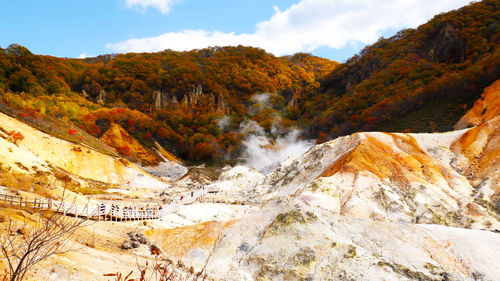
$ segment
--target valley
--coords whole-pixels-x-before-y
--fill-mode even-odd
[[[342,63],[303,52],[279,56],[263,48],[232,44],[183,50],[164,49],[152,52],[135,52],[66,58],[40,54],[14,42],[0,50],[0,280],[166,281],[189,280],[374,280],[499,280],[500,244],[500,0],[483,0],[435,15],[422,25],[404,29],[387,38],[381,37]],[[302,0],[283,11],[276,5],[272,19],[281,18],[280,24],[288,24],[288,14],[318,2]],[[227,38],[256,38],[256,34],[226,34]],[[168,9],[162,5],[158,16],[167,17]],[[255,29],[266,27],[270,22],[260,22]],[[119,11],[134,6],[127,1]],[[148,5],[144,4],[141,17],[146,16]],[[200,31],[189,34],[219,35]],[[351,47],[364,41],[350,41]]]
[[[498,257],[500,222],[498,213],[499,199],[499,116],[485,111],[476,127],[451,132],[428,134],[378,133],[358,133],[313,146],[303,155],[288,158],[266,174],[247,166],[224,167],[215,181],[210,179],[208,168],[199,167],[176,178],[157,178],[134,164],[85,148],[75,150],[73,144],[45,134],[5,115],[1,115],[2,132],[14,129],[26,138],[14,143],[7,135],[2,135],[2,168],[26,176],[41,172],[53,184],[44,186],[45,197],[58,198],[67,187],[66,197],[73,196],[78,204],[85,204],[87,196],[79,195],[81,188],[94,185],[97,178],[109,188],[90,197],[92,201],[117,206],[163,206],[164,211],[158,219],[144,220],[128,220],[115,214],[81,229],[75,239],[88,235],[95,241],[92,246],[84,242],[83,249],[50,258],[43,268],[32,273],[34,279],[53,279],[56,274],[65,274],[79,280],[100,280],[102,274],[134,271],[134,258],[142,261],[155,259],[149,252],[149,244],[160,249],[162,257],[180,264],[176,269],[181,274],[202,271],[212,280],[291,280],[309,278],[325,279],[402,280],[443,280],[475,280],[478,275],[485,280],[494,280],[498,274],[494,265]],[[481,111],[476,108],[484,106],[483,100],[497,100],[500,94],[495,82],[464,118]],[[130,232],[143,234],[149,243],[125,250],[123,246]],[[12,185],[3,192],[25,196],[39,196],[36,190],[23,190]],[[73,154],[86,156],[86,169],[82,169]],[[60,168],[71,180],[71,187],[56,174]],[[34,216],[29,208],[14,208],[22,216]],[[180,164],[164,162],[174,169]],[[4,216],[15,210],[8,208],[3,211]],[[100,267],[95,267],[94,259],[100,259]]]

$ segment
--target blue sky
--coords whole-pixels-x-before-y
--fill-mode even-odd
[[[165,49],[186,50],[214,45],[251,45],[263,48],[277,55],[285,55],[297,52],[307,52],[339,61],[344,61],[368,44],[375,42],[381,36],[391,36],[400,29],[419,26],[436,14],[460,7],[470,2],[466,0],[259,0],[248,1],[226,0],[22,0],[3,0],[2,5],[0,46],[5,48],[13,42],[28,47],[33,53],[67,57],[92,56],[101,54],[134,51],[157,51]]]

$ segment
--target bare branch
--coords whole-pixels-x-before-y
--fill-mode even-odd
[[[83,218],[64,216],[65,211],[68,205],[63,202],[68,199],[63,191],[62,200],[56,210],[50,210],[45,212],[41,212],[37,220],[29,222],[27,217],[18,229],[12,219],[9,219],[6,233],[0,237],[0,252],[7,261],[9,268],[9,281],[18,281],[23,280],[27,272],[34,266],[40,262],[55,254],[59,254],[74,250],[75,242],[72,240],[77,230],[89,224],[91,222]],[[70,209],[76,207],[76,198],[69,206]]]

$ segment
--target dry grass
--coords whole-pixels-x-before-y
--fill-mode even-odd
[[[84,195],[89,195],[104,194],[109,187],[108,185],[102,183],[91,181],[86,181],[87,184],[83,184],[75,179],[68,173],[60,169],[52,168],[52,173],[39,171],[33,174],[27,174],[10,171],[10,170],[1,166],[0,163],[0,185],[4,186],[13,191],[19,190],[36,194],[46,198],[53,198],[53,190],[59,187],[64,186],[67,190]]]
[[[19,190],[34,193],[44,197],[49,197],[50,193],[47,192],[46,188],[46,184],[48,180],[47,176],[43,172],[38,172],[33,175],[26,174],[9,171],[10,170],[0,167],[0,185],[4,186],[8,188],[13,191]]]

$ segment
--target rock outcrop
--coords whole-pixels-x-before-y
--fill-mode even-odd
[[[183,110],[191,113],[194,108],[203,108],[212,112],[223,113],[227,113],[229,109],[227,103],[221,95],[216,93],[204,93],[201,85],[199,84],[191,91],[184,94],[179,98],[175,95],[173,95],[160,91],[153,91],[153,103],[152,105],[154,110],[162,109],[177,110]]]
[[[448,22],[443,22],[437,26],[433,32],[429,33],[426,46],[424,46],[424,51],[425,55],[430,61],[459,63],[465,60],[466,43],[460,38],[460,31]]]
[[[475,198],[486,207],[500,216],[500,173],[499,169],[500,165],[500,115],[493,119],[479,126],[473,128],[469,130],[453,143],[452,150],[457,156],[451,163],[453,167],[459,171],[468,178],[469,182],[474,186]]]
[[[491,211],[489,204],[495,205],[498,191],[489,189],[498,177],[498,143],[500,118],[496,118],[477,128],[441,134],[400,134],[378,133],[358,133],[316,146],[298,159],[289,159],[265,178],[258,190],[267,190],[268,194],[265,198],[288,195],[303,197],[309,204],[319,206],[341,215],[374,220],[413,223],[431,223],[483,229],[500,229],[499,213]],[[476,186],[484,181],[485,192],[478,192]]]
[[[106,104],[107,98],[107,94],[105,90],[100,90],[99,93],[96,98],[96,103],[100,105],[102,105]]]
[[[307,202],[299,200],[284,201],[268,204],[257,213],[234,224],[222,232],[225,236],[218,245],[207,266],[208,273],[224,280],[495,280],[500,272],[495,261],[500,258],[499,250],[500,235],[492,232],[455,228],[438,225],[391,223],[335,215],[321,208],[311,207]]]

